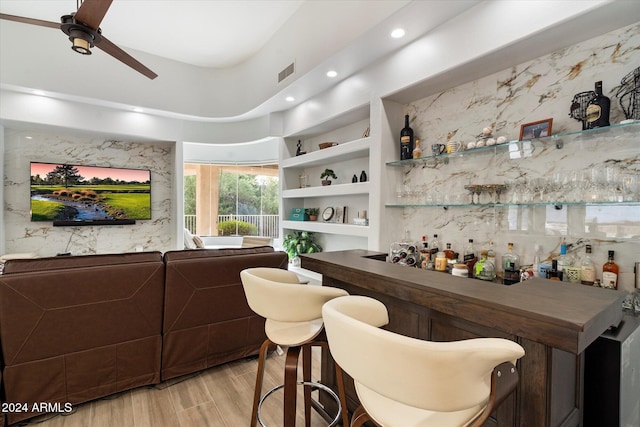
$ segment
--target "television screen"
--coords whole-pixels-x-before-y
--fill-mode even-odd
[[[31,221],[38,221],[71,222],[120,222],[151,219],[151,187],[149,170],[32,162],[30,167]]]

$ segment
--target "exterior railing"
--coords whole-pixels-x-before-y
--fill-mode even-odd
[[[262,236],[276,238],[278,237],[279,229],[279,215],[218,215],[217,221],[219,223],[224,221],[235,220],[246,222],[255,225],[258,229],[257,236]],[[184,215],[184,220],[185,226],[192,234],[196,234],[196,215]]]

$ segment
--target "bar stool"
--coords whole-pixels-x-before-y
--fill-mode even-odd
[[[473,427],[482,425],[491,413],[517,386],[518,375],[514,365],[524,354],[524,349],[514,341],[498,338],[480,338],[449,342],[431,342],[412,338],[378,328],[388,323],[388,313],[384,304],[372,298],[361,296],[346,296],[332,299],[324,305],[322,312],[331,353],[336,362],[352,377],[361,406],[353,413],[351,427],[359,427],[369,420],[382,427]]]
[[[248,304],[254,312],[265,318],[265,331],[267,338],[261,345],[250,427],[255,427],[257,422],[264,426],[260,410],[265,399],[278,389],[284,388],[284,427],[294,427],[296,414],[296,389],[299,384],[304,386],[305,425],[310,427],[311,417],[311,388],[319,388],[327,392],[337,402],[338,412],[329,426],[335,426],[342,416],[343,426],[349,426],[342,370],[336,363],[336,372],[339,396],[326,386],[317,382],[311,382],[311,347],[321,346],[328,350],[326,339],[321,334],[323,330],[322,305],[333,298],[348,295],[346,291],[336,288],[300,284],[297,275],[287,270],[275,268],[252,268],[243,270],[240,274]],[[276,345],[288,347],[285,362],[284,383],[270,390],[261,397],[266,355],[269,349]],[[298,361],[302,350],[303,381],[297,381]]]

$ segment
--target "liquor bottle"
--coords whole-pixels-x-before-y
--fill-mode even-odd
[[[480,250],[480,258],[474,266],[473,275],[476,279],[491,281],[495,279],[496,275],[495,263],[488,260],[488,253],[486,249]]]
[[[422,239],[422,243],[423,247],[420,249],[421,257],[421,268],[426,269],[429,263],[430,259],[430,252],[428,247],[427,236],[423,234]]]
[[[502,255],[503,277],[503,283],[506,285],[510,285],[516,283],[520,281],[520,258],[513,250],[514,243],[508,243],[508,251]]]
[[[473,239],[469,239],[463,250],[463,261],[467,267],[469,272],[474,272],[473,268],[478,259],[477,254],[476,248],[475,248]]]
[[[449,260],[453,260],[456,259],[455,254],[455,253],[451,248],[451,243],[446,243],[446,248],[443,252],[445,253],[445,257]]]
[[[614,289],[617,289],[617,282],[619,270],[618,265],[614,261],[614,251],[610,250],[608,253],[608,260],[603,266],[603,272],[602,287]]]
[[[609,126],[610,103],[610,99],[602,94],[602,81],[595,82],[596,97],[591,100],[586,110],[586,123],[587,129],[591,129]]]
[[[430,251],[432,260],[435,260],[436,254],[440,251],[441,245],[441,244],[436,233],[435,235],[434,233],[433,238],[429,244]]]
[[[400,136],[400,160],[405,160],[412,159],[412,155],[414,148],[414,136],[412,128],[409,125],[409,115],[405,115],[405,123],[404,127],[401,131]]]
[[[586,285],[592,286],[594,283],[596,277],[594,261],[591,258],[591,245],[586,245],[585,250],[586,252],[584,257],[581,262],[581,284]]]
[[[558,271],[558,261],[557,259],[553,259],[551,268],[548,270],[547,274],[547,278],[551,280],[557,280],[562,281],[562,272]]]
[[[559,273],[559,277],[564,281],[568,281],[567,275],[565,271],[567,267],[571,266],[571,259],[567,255],[567,247],[566,242],[567,241],[563,240],[560,250],[560,254],[557,260],[557,269]]]
[[[539,244],[535,244],[534,247],[534,259],[532,267],[534,277],[538,277],[540,276],[539,272],[540,256],[540,252],[541,248]]]
[[[490,241],[486,249],[487,253],[487,261],[491,262],[495,266],[497,266],[496,260],[495,243],[492,241]]]

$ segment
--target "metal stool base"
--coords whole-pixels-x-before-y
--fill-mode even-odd
[[[338,395],[330,388],[325,385],[318,382],[312,382],[298,381],[297,385],[309,386],[311,387],[320,389],[326,392],[336,401],[338,408],[337,413],[335,417],[327,427],[332,427],[336,426],[340,419],[342,408]],[[280,384],[270,390],[262,396],[258,404],[257,413],[257,420],[261,427],[268,427],[263,421],[261,417],[261,408],[263,403],[266,399],[268,397],[275,392],[283,388],[285,384]]]

